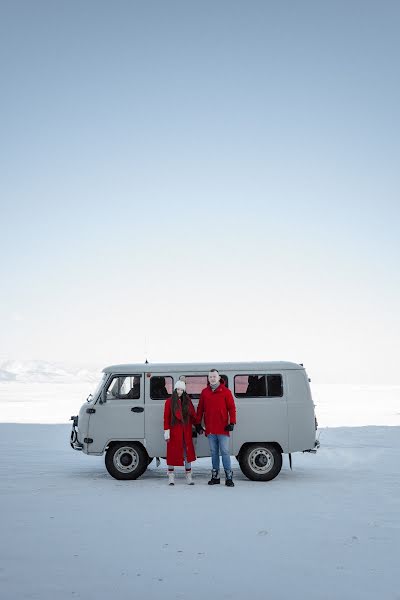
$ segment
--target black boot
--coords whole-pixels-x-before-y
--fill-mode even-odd
[[[217,470],[212,470],[212,474],[211,479],[212,480],[208,481],[208,485],[211,485],[220,484],[219,471]]]
[[[226,478],[225,481],[225,485],[229,487],[234,487],[234,484],[232,479],[233,475],[233,474],[232,470],[228,471],[225,471]]]

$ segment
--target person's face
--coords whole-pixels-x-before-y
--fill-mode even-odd
[[[216,385],[220,380],[220,376],[218,372],[214,371],[210,371],[208,375],[208,379],[210,384],[212,385]]]
[[[178,397],[181,397],[183,394],[183,390],[179,388],[176,390]]]

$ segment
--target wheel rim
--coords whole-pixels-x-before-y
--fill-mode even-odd
[[[266,448],[256,448],[250,453],[249,458],[249,464],[253,472],[259,474],[264,474],[270,472],[274,464],[274,458],[270,450]]]
[[[127,446],[118,449],[114,455],[113,462],[115,467],[119,472],[124,473],[129,473],[133,471],[137,468],[139,461],[139,456],[137,452],[133,447]]]

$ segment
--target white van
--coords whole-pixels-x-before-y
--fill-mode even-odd
[[[181,377],[185,377],[187,392],[196,407],[202,390],[206,387],[209,369],[216,368],[233,394],[237,410],[237,423],[230,437],[231,455],[235,455],[243,472],[250,480],[267,481],[277,476],[282,468],[282,453],[288,453],[291,464],[291,452],[315,452],[320,443],[316,439],[316,421],[308,377],[302,365],[289,362],[244,362],[240,363],[154,364],[130,364],[109,366],[103,370],[103,376],[96,390],[81,408],[78,416],[72,417],[71,447],[90,455],[101,455],[105,452],[105,463],[108,471],[115,479],[136,479],[142,475],[153,458],[166,456],[166,443],[163,436],[163,414],[165,399],[171,395],[176,381]],[[203,434],[194,440],[197,458],[210,456],[208,439]]]

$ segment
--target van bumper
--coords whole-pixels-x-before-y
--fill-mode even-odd
[[[303,453],[306,452],[312,453],[316,454],[317,450],[320,448],[320,444],[319,440],[315,440],[314,447],[315,448],[304,450],[303,449]]]
[[[77,428],[78,422],[78,416],[72,416],[71,419],[73,421],[71,433],[70,438],[70,444],[73,449],[78,451],[82,451],[83,449],[83,444],[78,441],[78,432]]]

